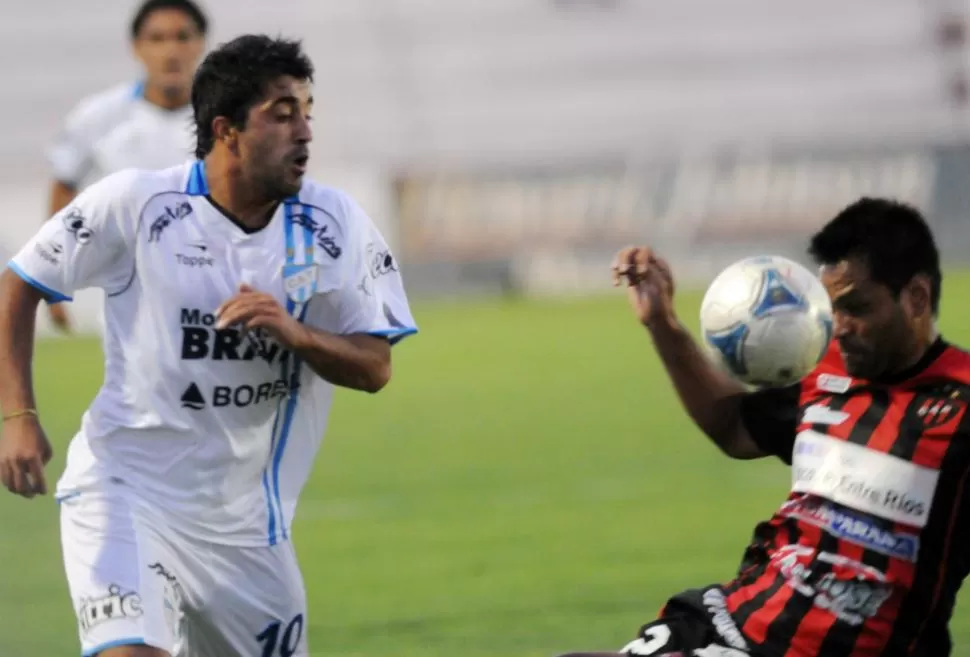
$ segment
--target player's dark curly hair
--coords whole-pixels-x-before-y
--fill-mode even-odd
[[[916,274],[929,276],[931,284],[931,306],[934,316],[938,313],[942,282],[939,251],[928,223],[918,210],[907,204],[888,199],[864,197],[845,208],[812,237],[808,253],[820,264],[834,264],[851,257],[861,258],[867,265],[873,280],[886,286],[897,296]]]
[[[144,24],[153,13],[160,10],[178,10],[187,15],[195,24],[200,34],[205,35],[208,29],[208,19],[198,4],[190,0],[147,0],[140,5],[132,19],[130,27],[131,38],[135,40],[139,37]]]
[[[300,40],[274,39],[264,35],[244,35],[222,45],[208,54],[196,72],[191,93],[197,141],[196,158],[203,159],[214,147],[213,120],[220,116],[227,117],[233,126],[244,130],[248,111],[261,100],[269,84],[278,77],[286,75],[312,82],[314,70],[311,60],[303,53]]]

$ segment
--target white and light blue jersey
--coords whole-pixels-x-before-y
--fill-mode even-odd
[[[369,217],[348,195],[306,180],[299,194],[281,204],[265,229],[247,232],[208,200],[203,164],[196,162],[159,171],[127,170],[109,176],[89,187],[69,206],[49,220],[8,266],[23,278],[55,299],[68,300],[78,290],[95,287],[105,290],[105,380],[69,448],[66,469],[56,488],[58,498],[84,494],[104,486],[126,486],[142,509],[200,539],[239,545],[263,545],[286,539],[298,500],[326,428],[334,388],[264,332],[215,329],[215,310],[244,284],[274,295],[288,311],[312,327],[337,334],[369,333],[395,341],[416,331],[397,262]]]
[[[116,86],[82,99],[69,114],[50,147],[47,154],[53,177],[59,181],[80,190],[106,175],[129,168],[160,169],[184,163],[193,158],[194,140],[192,108],[188,106],[173,110],[163,109],[145,100],[141,83],[129,83]]]

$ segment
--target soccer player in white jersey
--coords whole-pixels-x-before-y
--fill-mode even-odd
[[[193,142],[190,94],[193,74],[204,51],[208,20],[201,8],[191,0],[145,0],[136,11],[129,26],[132,49],[143,69],[143,79],[137,82],[121,84],[82,99],[69,114],[48,152],[52,175],[49,199],[49,216],[66,207],[82,189],[106,175],[128,168],[164,168],[183,163],[191,158]],[[48,305],[49,314],[54,326],[62,330],[70,330],[70,320],[63,304]]]
[[[0,478],[10,491],[28,497],[45,493],[44,465],[52,454],[36,407],[30,374],[35,310],[41,299],[66,300],[77,290],[96,285],[106,292],[105,380],[68,449],[66,468],[57,486],[65,567],[85,657],[298,657],[307,655],[305,592],[290,537],[294,509],[324,432],[335,385],[377,393],[391,377],[391,344],[416,331],[397,264],[380,233],[362,209],[344,193],[304,179],[310,139],[312,65],[296,42],[247,34],[213,51],[201,64],[191,92],[198,138],[195,162],[159,171],[124,170],[95,183],[46,223],[0,275],[0,406],[4,426],[0,445]]]

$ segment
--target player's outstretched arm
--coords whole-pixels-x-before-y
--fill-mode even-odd
[[[742,412],[742,401],[747,393],[743,386],[718,369],[710,360],[677,318],[673,305],[674,283],[669,265],[646,247],[630,247],[619,252],[613,263],[614,284],[626,283],[631,305],[639,320],[648,330],[659,355],[683,405],[695,423],[725,454],[738,459],[751,459],[767,456],[747,431]]]
[[[3,420],[2,434],[0,434],[0,479],[6,488],[12,492],[29,498],[37,494],[47,494],[43,468],[52,456],[52,449],[38,421],[31,374],[36,312],[43,295],[38,289],[25,282],[9,268],[0,273],[0,410]]]

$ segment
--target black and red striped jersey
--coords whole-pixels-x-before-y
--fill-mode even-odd
[[[736,578],[724,586],[729,612],[750,642],[772,657],[946,657],[952,651],[948,625],[958,590],[970,567],[970,461],[970,355],[940,339],[917,365],[892,380],[866,381],[848,375],[834,347],[810,376],[791,388],[764,390],[747,396],[742,407],[745,425],[760,448],[791,465],[793,489],[773,518],[757,526]]]

